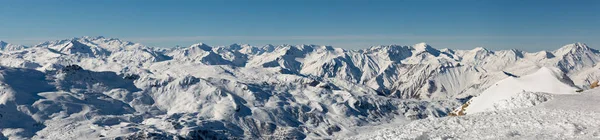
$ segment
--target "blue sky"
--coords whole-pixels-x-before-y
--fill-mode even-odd
[[[576,42],[583,42],[595,48],[600,47],[600,0],[542,1],[502,0],[370,0],[240,0],[210,0],[204,1],[168,0],[52,0],[26,1],[8,0],[0,2],[0,40],[18,44],[32,45],[47,40],[63,39],[82,36],[103,36],[123,39],[158,47],[187,46],[200,41],[212,45],[226,45],[237,43],[256,45],[273,44],[318,44],[353,49],[377,45],[396,44],[409,45],[421,42],[426,42],[437,48],[468,49],[476,47],[484,47],[495,50],[515,48],[528,51],[553,50],[565,44]]]

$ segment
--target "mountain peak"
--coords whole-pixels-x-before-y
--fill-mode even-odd
[[[4,41],[0,40],[0,50],[5,51],[11,51],[20,50],[26,48],[26,46],[13,44],[8,43]]]
[[[416,52],[416,54],[419,54],[421,52],[426,52],[435,56],[438,56],[440,53],[440,51],[432,47],[426,43],[422,42],[423,43],[419,43],[412,46],[413,48]]]
[[[233,50],[238,50],[242,48],[242,45],[238,44],[239,43],[235,43],[230,45],[229,44],[228,49]]]
[[[471,50],[474,51],[485,51],[485,52],[489,51],[489,50],[483,47],[477,47]]]
[[[585,43],[578,42],[574,43],[565,45],[559,49],[575,49],[582,48],[586,49],[584,48],[589,48]]]
[[[81,38],[86,39],[96,40],[101,39],[107,39],[103,36],[84,36]]]
[[[199,43],[197,43],[190,46],[190,48],[196,48],[196,47],[201,49],[205,51],[211,51],[212,49],[212,47],[208,45],[201,42]]]
[[[423,49],[424,50],[428,48],[432,48],[430,45],[424,42],[420,42],[422,43],[418,43],[414,45],[413,44],[413,48],[418,49]]]
[[[5,47],[9,46],[9,43],[5,42],[1,40],[0,41],[0,49],[4,49]]]
[[[560,55],[564,55],[570,53],[583,52],[590,51],[595,53],[599,53],[597,52],[599,51],[592,48],[591,48],[584,43],[578,42],[574,43],[565,45],[562,47],[554,51],[554,54]]]
[[[81,42],[77,40],[70,40],[66,45],[62,46],[63,47],[58,50],[60,51],[72,49],[79,50],[89,50],[91,47],[87,45],[86,45]]]
[[[539,55],[544,57],[545,58],[553,58],[556,56],[551,52],[549,52],[544,50],[544,51],[537,52],[536,55]]]

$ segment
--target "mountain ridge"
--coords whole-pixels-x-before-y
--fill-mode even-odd
[[[176,48],[154,48],[138,43],[103,37],[82,37],[69,39],[43,42],[32,47],[0,52],[0,66],[15,70],[14,75],[36,73],[41,84],[52,86],[53,90],[23,90],[27,85],[8,85],[0,89],[0,97],[11,95],[38,95],[44,98],[31,98],[32,102],[0,102],[6,108],[5,112],[21,112],[15,107],[22,106],[33,108],[50,108],[55,110],[39,114],[32,114],[25,111],[19,113],[31,118],[42,117],[36,126],[0,126],[5,137],[18,139],[93,138],[100,135],[112,138],[158,137],[179,138],[244,138],[248,139],[273,138],[331,138],[335,135],[351,132],[357,126],[378,124],[396,119],[410,120],[445,116],[469,98],[475,96],[502,79],[527,75],[543,67],[553,67],[568,75],[577,86],[584,86],[600,76],[595,70],[600,59],[600,53],[581,43],[563,46],[560,51],[544,51],[533,53],[516,50],[504,50],[494,51],[483,48],[467,50],[437,49],[425,43],[421,43],[410,46],[396,45],[383,45],[357,50],[349,50],[321,45],[273,45],[257,46],[234,44],[227,46],[212,46],[202,43]],[[66,127],[83,130],[65,134],[60,128]],[[120,113],[112,116],[104,114],[111,109],[118,109]],[[106,102],[118,102],[108,108],[99,108],[94,106],[106,106]],[[14,79],[0,79],[0,82],[10,82]],[[82,117],[90,117],[93,121],[81,120]],[[53,114],[67,119],[52,118]],[[11,77],[0,72],[0,77]],[[90,98],[103,98],[96,101]]]

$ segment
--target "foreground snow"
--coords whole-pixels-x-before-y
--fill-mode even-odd
[[[353,137],[353,139],[565,139],[585,139],[600,138],[600,109],[594,107],[600,106],[600,89],[594,89],[581,93],[575,91],[580,89],[574,85],[570,78],[557,69],[543,67],[535,72],[524,76],[511,76],[496,83],[484,91],[478,96],[472,98],[462,106],[453,112],[460,117],[429,118],[398,125],[370,133],[366,133]]]
[[[351,139],[600,139],[600,107],[600,89],[594,89],[580,94],[556,95],[550,100],[537,106],[533,107],[510,110],[506,110],[495,112],[483,112],[475,114],[457,117],[431,118],[414,121],[405,125],[401,125],[387,128],[374,133],[359,135]]]
[[[509,77],[496,83],[484,91],[478,96],[471,99],[464,111],[467,114],[472,114],[480,112],[515,108],[519,106],[519,103],[532,103],[539,102],[539,100],[529,100],[517,101],[520,99],[532,97],[522,97],[528,92],[540,92],[554,94],[575,94],[579,88],[575,86],[571,79],[564,74],[559,70],[546,67],[542,67],[534,73],[520,77]],[[543,96],[535,99],[546,100]],[[515,103],[506,103],[507,100]],[[514,100],[514,97],[519,98]],[[536,94],[530,94],[534,96]],[[529,94],[524,96],[530,96]],[[517,96],[519,94],[522,96]]]

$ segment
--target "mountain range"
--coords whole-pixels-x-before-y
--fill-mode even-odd
[[[44,42],[33,46],[15,45],[0,41],[0,126],[0,138],[19,139],[88,139],[111,138],[139,139],[143,138],[192,139],[317,139],[342,137],[357,131],[362,127],[380,125],[399,119],[408,121],[436,117],[443,117],[473,98],[492,91],[485,91],[504,79],[539,73],[539,69],[552,69],[550,73],[556,73],[569,78],[572,89],[583,88],[600,78],[599,70],[600,52],[582,43],[568,44],[554,51],[526,52],[514,49],[494,51],[483,48],[467,50],[437,49],[425,43],[421,43],[410,46],[395,45],[375,46],[366,49],[352,50],[316,45],[269,45],[257,47],[245,44],[235,44],[227,46],[211,46],[201,43],[175,48],[151,48],[138,43],[101,37],[84,37]]]

